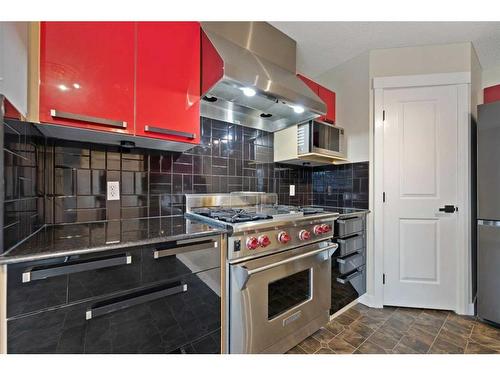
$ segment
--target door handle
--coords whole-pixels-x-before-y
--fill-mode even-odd
[[[446,205],[443,207],[439,208],[440,213],[441,212],[450,213],[455,213],[453,212],[458,211],[458,207],[456,207],[453,205]]]
[[[254,269],[249,270],[243,265],[238,265],[234,267],[233,271],[238,282],[240,288],[242,291],[245,287],[249,278],[253,275],[285,264],[316,255],[328,251],[326,259],[328,259],[331,257],[338,247],[338,244],[334,243],[330,245],[310,252],[302,254],[267,265]]]
[[[127,122],[119,120],[108,119],[91,116],[80,114],[65,112],[60,111],[55,109],[51,109],[50,114],[52,117],[73,120],[88,122],[97,124],[101,125],[105,125],[115,127],[126,129],[127,127]]]

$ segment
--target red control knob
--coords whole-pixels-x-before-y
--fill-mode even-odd
[[[315,225],[313,229],[314,234],[319,235],[324,233],[324,230],[323,225]]]
[[[323,224],[321,225],[323,233],[327,233],[331,231],[331,226],[327,224]]]
[[[278,234],[278,240],[279,242],[284,244],[288,243],[291,239],[288,233],[284,231],[283,231]]]
[[[246,241],[246,245],[249,250],[253,250],[259,247],[259,242],[257,238],[253,237],[248,237]]]
[[[301,230],[299,233],[299,239],[303,241],[309,240],[311,237],[311,233],[309,231],[305,230]]]
[[[261,235],[260,237],[259,235],[258,241],[261,247],[268,247],[266,246],[270,245],[271,241],[267,235]]]

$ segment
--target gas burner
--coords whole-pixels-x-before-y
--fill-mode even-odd
[[[249,212],[243,209],[227,208],[200,208],[193,210],[193,212],[210,218],[229,223],[240,223],[244,222],[261,220],[272,219],[272,216],[262,213]]]

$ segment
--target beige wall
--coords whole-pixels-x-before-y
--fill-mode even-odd
[[[470,42],[452,44],[420,46],[373,50],[360,55],[312,79],[336,92],[336,98],[337,124],[346,129],[347,151],[347,159],[352,162],[365,161],[369,159],[369,126],[372,120],[371,112],[372,100],[371,82],[374,77],[421,74],[427,74],[471,71],[472,82],[471,87],[471,111],[475,113],[476,104],[482,103],[482,73],[477,54]],[[491,76],[496,76],[500,82],[500,68]]]
[[[369,53],[366,52],[326,72],[319,76],[314,78],[317,82],[331,89],[336,92],[336,124],[345,129],[347,159],[351,162],[367,161],[369,158],[369,136],[368,132],[369,118],[369,105],[370,95],[369,72]]]
[[[370,76],[373,77],[441,73],[470,71],[470,55],[471,43],[455,43],[457,44],[435,45],[382,49],[374,50],[370,51]]]

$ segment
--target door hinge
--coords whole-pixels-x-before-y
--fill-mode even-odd
[[[383,192],[383,203],[385,203],[386,199],[386,194],[387,193]]]
[[[383,121],[385,121],[385,110],[383,110],[382,117],[383,117]]]
[[[385,286],[385,272],[383,275],[383,283]]]

